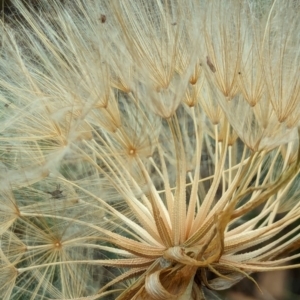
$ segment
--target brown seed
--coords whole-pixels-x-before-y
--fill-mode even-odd
[[[45,192],[51,195],[53,199],[58,199],[63,198],[63,193],[62,195],[63,191],[61,189],[60,191],[60,186],[58,183],[57,186],[55,190],[50,192],[51,191],[47,191]]]
[[[207,64],[212,72],[215,73],[216,72],[216,68],[215,67],[211,61],[209,57],[210,56],[205,57],[207,58]]]
[[[100,19],[101,23],[105,23],[106,21],[106,15],[102,14],[100,17]]]

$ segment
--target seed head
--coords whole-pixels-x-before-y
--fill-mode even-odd
[[[110,295],[119,300],[204,299],[209,292],[227,289],[245,277],[253,281],[251,273],[300,267],[292,262],[298,255],[300,233],[299,220],[299,110],[300,22],[296,15],[300,8],[297,1],[241,1],[237,0],[131,1],[93,1],[76,0],[64,3],[40,0],[37,11],[13,0],[18,15],[1,25],[0,82],[0,181],[0,294],[4,300],[31,299],[103,299]]]

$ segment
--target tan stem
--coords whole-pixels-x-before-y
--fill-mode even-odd
[[[194,276],[192,276],[188,285],[184,293],[177,298],[177,300],[192,300],[192,291],[194,280]]]

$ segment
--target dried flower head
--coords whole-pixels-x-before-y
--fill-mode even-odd
[[[290,261],[300,256],[295,250],[300,249],[299,152],[300,88],[299,75],[300,61],[300,20],[296,16],[299,4],[294,1],[183,0],[96,1],[75,0],[62,4],[58,1],[38,1],[38,9],[30,9],[17,0],[13,2],[19,13],[1,25],[0,80],[0,173],[0,295],[4,300],[29,299],[107,299],[111,295],[117,300],[209,299],[209,291],[227,289],[245,277],[253,281],[251,273],[300,267]]]

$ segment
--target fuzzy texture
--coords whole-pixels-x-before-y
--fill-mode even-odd
[[[93,1],[77,0],[60,2],[39,0],[35,11],[15,1],[17,15],[1,24],[0,84],[0,294],[3,300],[97,299],[202,300],[213,290],[227,289],[245,277],[251,279],[251,273],[300,267],[289,262],[300,255],[294,252],[300,248],[299,153],[300,87],[300,20],[297,15],[300,8],[297,1],[179,0]]]

